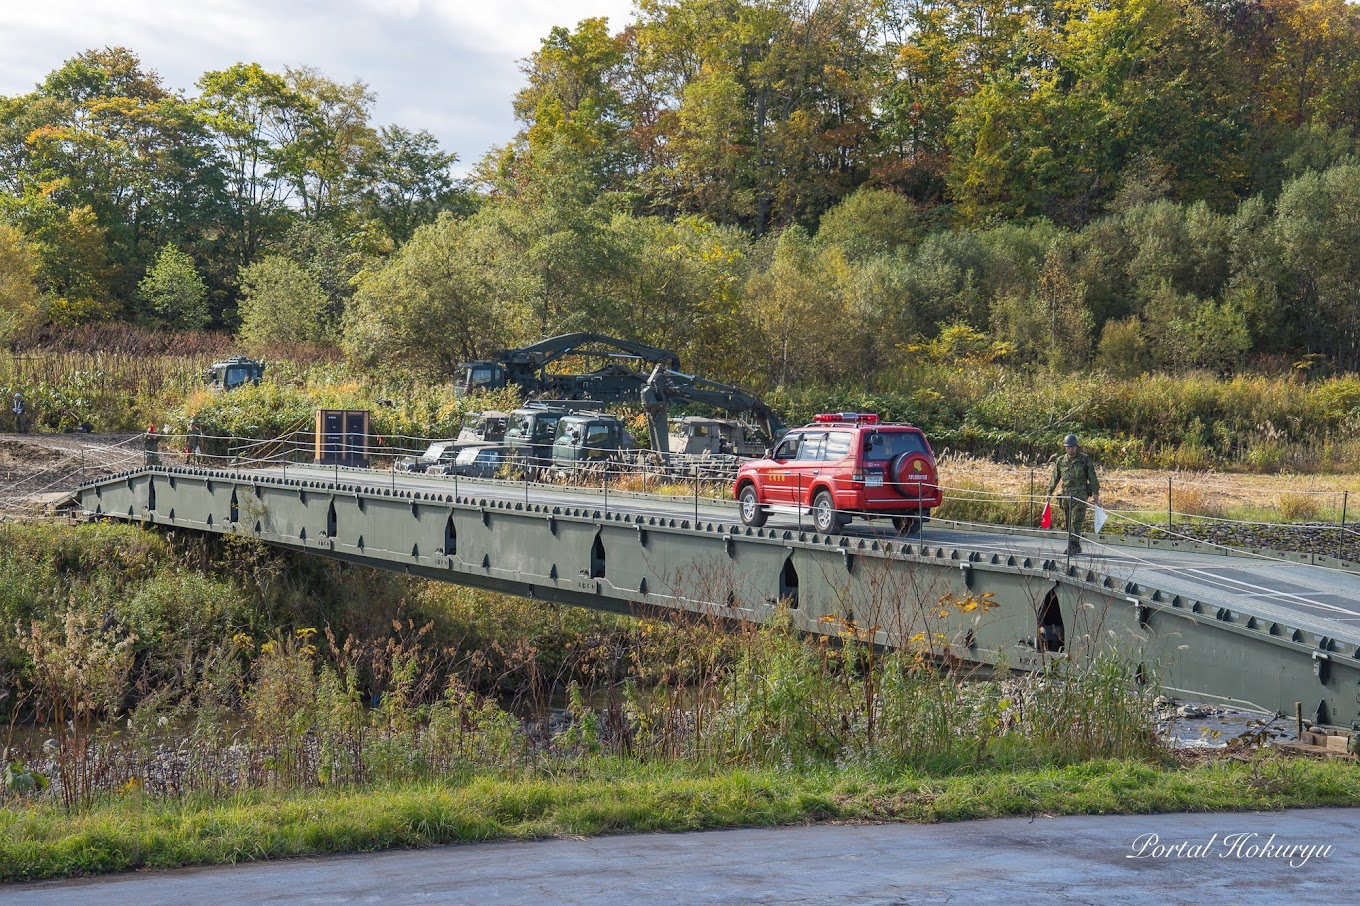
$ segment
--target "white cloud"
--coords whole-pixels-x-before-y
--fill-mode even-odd
[[[553,26],[573,27],[585,17],[607,17],[612,32],[617,32],[632,18],[633,0],[518,0],[502,3],[471,0],[432,0],[427,4],[453,29],[471,35],[478,45],[489,51],[523,57],[533,52]]]
[[[421,0],[367,0],[367,4],[373,7],[377,12],[395,15],[402,18],[412,18],[419,12],[421,5]]]
[[[607,16],[611,31],[621,30],[633,17],[633,0],[328,0],[132,0],[0,0],[0,30],[6,46],[0,57],[0,96],[25,93],[68,59],[90,48],[123,45],[138,53],[145,67],[159,72],[167,87],[194,94],[194,82],[205,72],[252,60],[278,72],[286,66],[313,66],[337,81],[362,80],[379,94],[375,120],[433,132],[446,150],[456,152],[467,166],[491,147],[508,141],[516,130],[510,102],[523,81],[517,62],[531,54],[554,25],[573,27],[584,17]]]

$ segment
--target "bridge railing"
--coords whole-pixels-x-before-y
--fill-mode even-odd
[[[1348,515],[1348,491],[1293,488],[1283,492],[1230,481],[1221,476],[1175,474],[1167,475],[1119,475],[1118,482],[1120,496],[1150,501],[1159,496],[1167,502],[1159,512],[1152,504],[1106,509],[1111,531],[1158,532],[1165,537],[1190,537],[1181,530],[1194,523],[1236,527],[1245,530],[1296,526],[1300,520],[1289,515],[1316,513],[1313,525],[1333,532],[1338,546],[1360,535]],[[473,477],[498,477],[583,488],[603,485],[705,498],[728,499],[740,457],[672,454],[664,457],[645,450],[634,450],[599,461],[566,465],[530,460],[509,461],[490,474]],[[1016,491],[996,491],[970,481],[940,482],[944,505],[934,515],[960,525],[1004,526],[1038,530],[1045,502],[1047,470],[1029,469],[1027,485]],[[233,447],[233,463],[246,467],[310,462],[315,448],[311,431],[297,431],[278,440],[241,442]],[[419,457],[433,441],[454,442],[446,438],[371,434],[366,441],[372,466],[391,468],[399,459]],[[1236,509],[1261,511],[1261,518],[1231,518],[1214,498],[1228,497],[1237,501]],[[941,456],[941,471],[948,474],[953,456]],[[960,472],[966,472],[970,463],[958,462]],[[866,517],[874,514],[849,512],[850,516]]]
[[[1191,538],[1186,529],[1193,524],[1216,526],[1249,536],[1252,531],[1299,527],[1298,511],[1318,517],[1305,521],[1321,538],[1313,540],[1314,547],[1332,545],[1337,557],[1360,536],[1348,512],[1348,491],[1292,488],[1284,493],[1232,481],[1223,476],[1171,475],[1121,475],[1106,487],[1106,495],[1146,500],[1160,496],[1165,502],[1160,512],[1147,505],[1106,509],[1110,532],[1159,533],[1160,537]],[[146,435],[68,455],[42,471],[0,488],[0,513],[23,507],[25,502],[90,476],[92,461],[106,469],[129,469],[143,462],[243,469],[282,468],[313,463],[316,442],[310,426],[300,426],[282,436],[267,439],[206,435],[202,433]],[[472,477],[600,490],[601,495],[623,491],[649,492],[705,500],[730,499],[738,458],[725,456],[658,456],[647,451],[628,451],[628,456],[566,465],[521,460],[505,462]],[[1019,489],[994,490],[966,477],[972,463],[952,460],[948,454],[941,457],[943,503],[933,517],[963,526],[1006,526],[1014,530],[1038,532],[1047,488],[1047,470],[1032,469]],[[360,438],[371,468],[395,470],[401,460],[418,458],[434,441],[453,442],[446,438],[372,434]],[[1241,500],[1240,509],[1259,511],[1259,517],[1242,518],[1203,505],[1217,496]],[[796,518],[811,527],[810,514],[800,512]],[[1055,516],[1054,528],[1061,529],[1061,516]],[[1013,489],[1017,469],[1008,475]],[[869,516],[874,514],[849,512],[848,516]]]

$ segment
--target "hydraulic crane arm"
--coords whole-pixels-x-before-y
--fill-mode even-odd
[[[660,365],[675,371],[680,371],[680,359],[675,353],[642,343],[589,332],[578,332],[549,338],[522,348],[500,351],[493,360],[506,365],[528,366],[535,371],[539,371],[554,361],[571,354],[594,354],[586,347],[598,346],[616,349],[626,356],[639,359],[653,365]]]
[[[667,450],[667,406],[673,402],[687,402],[713,406],[733,415],[749,417],[764,436],[763,440],[771,446],[785,433],[786,427],[774,412],[757,397],[739,388],[673,370],[665,370],[659,364],[653,370],[641,393],[643,408],[647,415],[653,450]]]
[[[614,359],[619,358],[637,359],[653,366],[679,371],[681,362],[675,353],[642,343],[595,333],[583,332],[552,337],[521,348],[501,350],[488,360],[460,363],[459,395],[480,389],[493,390],[508,386],[517,387],[529,398],[544,393],[572,399],[590,398],[611,400],[627,398],[635,399],[638,389],[645,381],[645,369],[640,373],[613,362],[595,371],[580,375],[548,373],[547,366],[569,355]]]

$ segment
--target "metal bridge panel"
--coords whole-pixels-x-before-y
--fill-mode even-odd
[[[87,513],[221,533],[235,532],[279,545],[356,563],[561,603],[627,613],[644,606],[763,620],[782,598],[795,605],[794,620],[804,630],[837,635],[851,630],[884,645],[912,644],[941,658],[1034,670],[1056,657],[1084,660],[1110,647],[1159,676],[1169,692],[1274,711],[1291,711],[1296,700],[1319,722],[1346,724],[1360,719],[1360,663],[1344,622],[1303,624],[1335,629],[1304,631],[1280,621],[1278,607],[1253,617],[1232,606],[1213,604],[1146,586],[1146,567],[1138,583],[1100,569],[1118,569],[1116,561],[1079,568],[1062,560],[989,555],[953,547],[828,537],[781,530],[750,531],[723,524],[652,518],[593,506],[562,507],[463,495],[455,501],[442,483],[420,493],[370,482],[323,482],[259,474],[157,469],[122,475],[81,487],[78,502]],[[975,606],[990,594],[994,607]]]

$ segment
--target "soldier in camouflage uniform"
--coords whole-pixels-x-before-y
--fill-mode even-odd
[[[1099,504],[1099,483],[1095,468],[1090,456],[1078,451],[1078,438],[1073,434],[1068,434],[1064,440],[1065,454],[1053,458],[1054,468],[1048,492],[1049,503],[1060,482],[1063,486],[1062,506],[1064,511],[1068,536],[1067,555],[1081,553],[1080,538],[1081,529],[1086,515],[1088,498]]]

